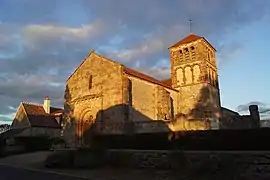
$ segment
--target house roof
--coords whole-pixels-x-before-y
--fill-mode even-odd
[[[22,104],[25,110],[27,116],[29,120],[30,125],[33,127],[42,127],[57,128],[61,128],[61,126],[60,126],[55,118],[55,113],[62,112],[63,112],[63,109],[52,107],[50,109],[51,114],[46,113],[42,105],[23,102]]]
[[[164,87],[177,91],[178,90],[176,90],[173,88],[172,88],[171,84],[167,83],[169,82],[164,82],[156,79],[140,72],[126,67],[124,67],[124,72],[127,74],[141,79],[152,83],[157,84]]]
[[[169,47],[169,49],[173,47],[176,47],[182,45],[187,44],[200,39],[204,39],[215,51],[216,49],[203,37],[199,36],[195,34],[191,34],[193,33],[190,34],[176,43]]]

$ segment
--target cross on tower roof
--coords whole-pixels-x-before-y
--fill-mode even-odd
[[[192,33],[192,21],[193,20],[189,19],[189,33]]]

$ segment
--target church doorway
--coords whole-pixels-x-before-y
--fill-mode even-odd
[[[89,118],[84,120],[83,123],[82,128],[83,132],[82,141],[82,146],[87,147],[89,147],[91,143],[91,129],[93,122],[93,118],[92,114]]]

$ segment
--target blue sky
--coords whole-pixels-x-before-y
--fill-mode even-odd
[[[270,53],[268,49],[270,22],[270,0],[191,0],[187,1],[175,0],[168,1],[160,0],[139,0],[135,1],[127,0],[117,0],[113,1],[95,0],[0,0],[0,7],[0,122],[7,122],[13,117],[17,107],[21,101],[27,101],[42,103],[44,97],[50,95],[53,105],[62,107],[65,81],[68,76],[93,48],[100,53],[124,64],[160,79],[169,77],[169,60],[168,47],[188,34],[189,30],[189,19],[193,19],[193,32],[208,39],[216,47],[217,52],[222,105],[245,114],[249,104],[258,104],[264,118],[270,114],[270,96],[266,93],[270,86],[269,77]]]

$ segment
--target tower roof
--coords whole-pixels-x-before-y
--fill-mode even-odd
[[[169,47],[169,49],[173,47],[176,47],[182,45],[187,44],[200,39],[204,39],[215,51],[215,48],[203,37],[199,36],[195,34],[191,34],[193,33],[190,34],[184,38],[173,45]]]

